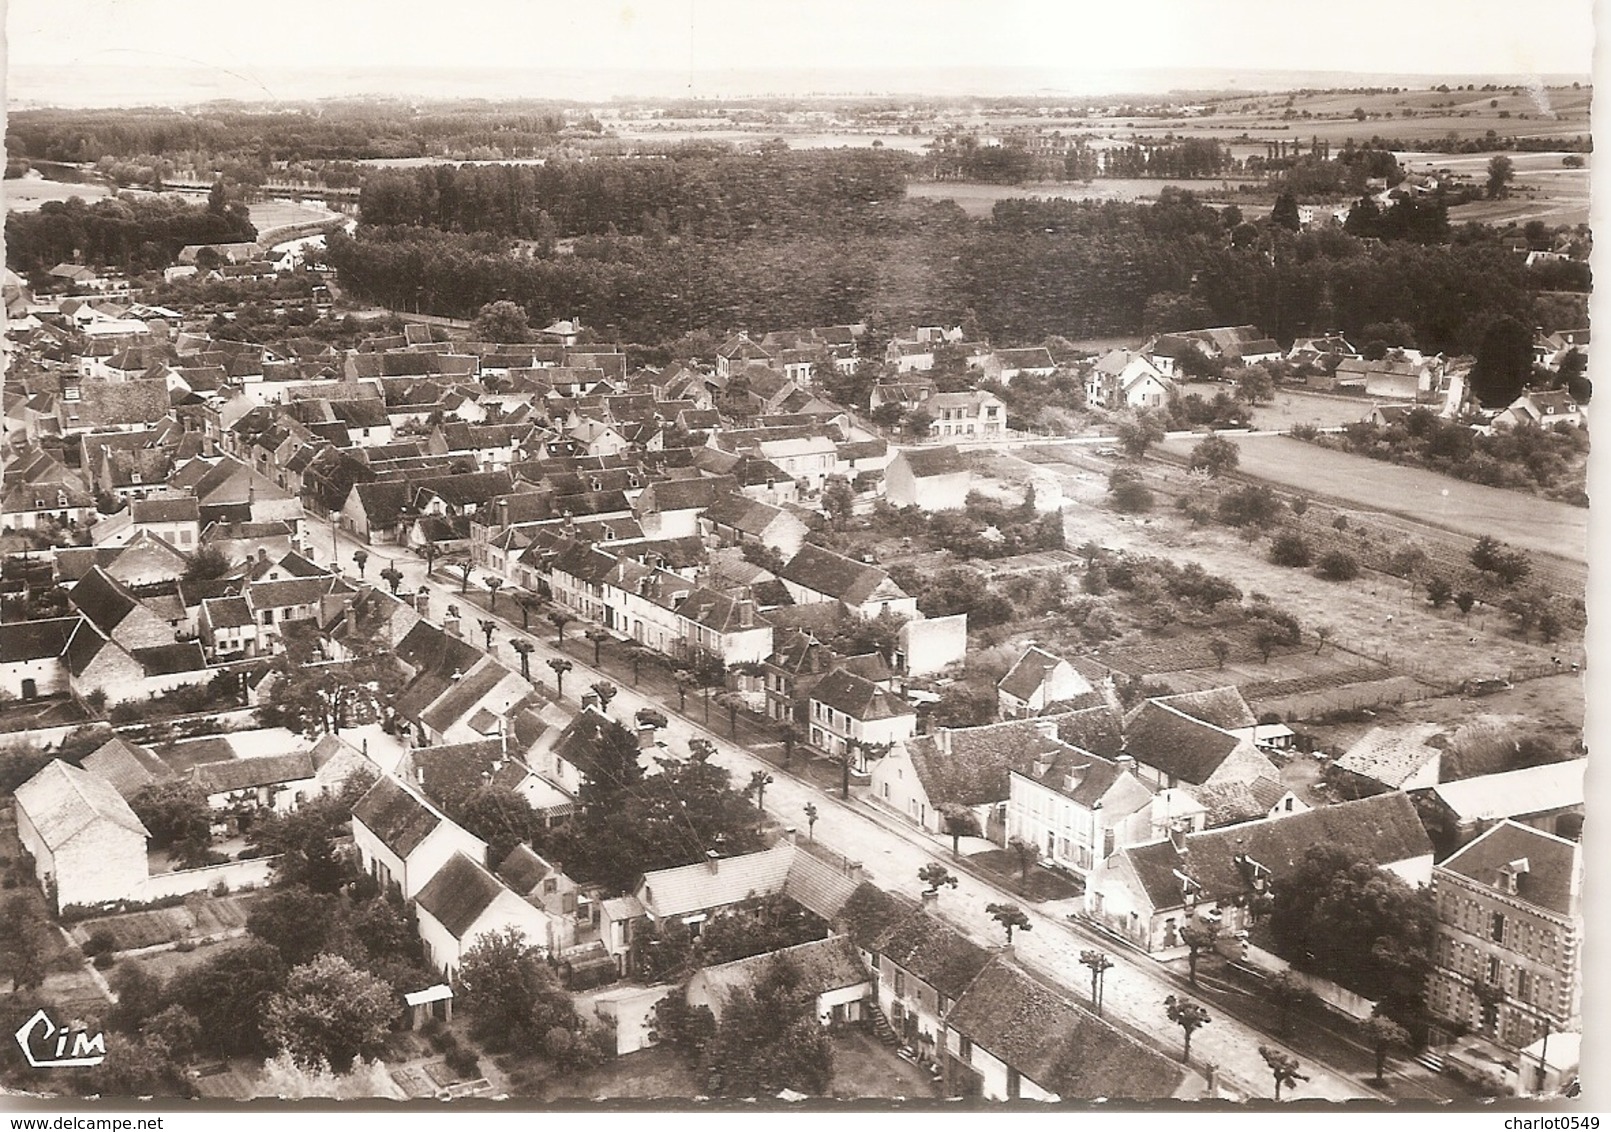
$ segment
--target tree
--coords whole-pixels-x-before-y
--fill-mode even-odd
[[[1106,953],[1093,949],[1085,949],[1080,952],[1079,962],[1091,971],[1091,1000],[1093,1010],[1100,1018],[1106,971],[1114,967],[1114,962]]]
[[[1476,596],[1471,590],[1462,590],[1454,595],[1453,599],[1462,616],[1467,616],[1476,603]]]
[[[288,967],[298,967],[311,962],[323,952],[330,949],[340,925],[343,897],[333,893],[319,893],[301,885],[288,885],[277,887],[253,903],[247,921],[247,929],[251,935],[276,948]]]
[[[1291,191],[1287,190],[1279,194],[1272,209],[1270,220],[1272,224],[1294,231],[1299,229],[1301,221],[1296,199]]]
[[[288,1052],[297,1063],[312,1067],[322,1062],[337,1072],[348,1072],[357,1056],[378,1054],[399,1007],[388,985],[337,955],[322,955],[290,972],[285,980],[285,989],[269,998],[262,1030],[276,1047]]]
[[[803,810],[808,824],[808,840],[814,841],[814,827],[820,815],[818,810],[814,803],[807,803]]]
[[[1208,646],[1215,658],[1218,669],[1223,670],[1224,664],[1231,651],[1231,644],[1224,636],[1216,635],[1209,639]]]
[[[4,907],[4,922],[0,924],[0,960],[11,980],[12,993],[42,985],[46,972],[46,960],[50,947],[50,930],[35,895],[17,892],[6,899]]]
[[[1314,992],[1290,970],[1283,970],[1266,982],[1266,992],[1281,1013],[1281,1033],[1289,1034],[1294,1014],[1315,999]]]
[[[1488,327],[1477,346],[1475,363],[1471,375],[1472,391],[1484,407],[1492,409],[1507,406],[1515,400],[1532,375],[1532,333],[1527,324],[1509,314],[1496,318]]]
[[[656,1004],[652,1017],[651,1037],[656,1043],[678,1050],[691,1065],[697,1066],[716,1036],[717,1024],[709,1007],[702,1005],[690,1007],[687,1002],[686,985],[675,989]]]
[[[1115,435],[1120,445],[1129,456],[1140,458],[1155,443],[1164,440],[1166,433],[1163,425],[1153,413],[1142,410],[1123,416],[1115,427]]]
[[[1219,937],[1220,931],[1218,924],[1194,919],[1181,930],[1181,939],[1188,949],[1189,981],[1193,986],[1197,986],[1197,971],[1198,961],[1203,952],[1212,949]]]
[[[1195,445],[1190,455],[1189,468],[1194,471],[1204,470],[1212,477],[1216,478],[1235,469],[1239,463],[1239,448],[1234,442],[1214,434]]]
[[[1345,581],[1355,579],[1359,573],[1358,560],[1346,550],[1333,549],[1322,554],[1318,563],[1318,570],[1321,576],[1332,581]]]
[[[1013,837],[1008,841],[1007,848],[1019,867],[1021,890],[1027,887],[1029,869],[1039,863],[1040,857],[1039,847],[1033,842],[1022,837]]]
[[[1332,628],[1328,625],[1320,624],[1313,627],[1312,631],[1317,643],[1316,651],[1315,655],[1319,656],[1327,642],[1331,637],[1333,633]]]
[[[1206,1009],[1199,1004],[1190,1000],[1170,995],[1165,1000],[1167,1018],[1182,1029],[1184,1037],[1183,1062],[1189,1063],[1190,1047],[1192,1037],[1195,1031],[1205,1025],[1209,1024],[1212,1020]]]
[[[211,835],[212,811],[202,790],[190,780],[175,780],[153,783],[143,788],[130,799],[130,807],[151,835],[151,844],[157,848],[166,848],[179,844],[208,845]]]
[[[948,886],[955,889],[958,885],[958,879],[953,875],[939,862],[929,862],[920,868],[918,872],[918,879],[924,884],[927,891],[931,893],[937,893],[942,886]]]
[[[495,621],[488,619],[479,619],[478,624],[484,635],[486,650],[490,652],[492,648],[492,638],[498,626]]]
[[[795,962],[779,955],[770,962],[752,989],[740,989],[728,997],[709,1052],[716,1093],[730,1097],[774,1097],[785,1088],[810,1095],[825,1095],[831,1086],[833,1073],[833,1049],[825,1028],[816,1017],[813,997],[800,991],[803,976]]]
[[[1514,164],[1510,158],[1502,154],[1497,154],[1490,158],[1487,167],[1486,194],[1489,199],[1502,199],[1509,195],[1509,187],[1514,175]]]
[[[403,573],[393,565],[389,565],[380,571],[379,576],[388,586],[391,592],[395,597],[404,579]]]
[[[547,664],[555,672],[556,686],[556,696],[563,696],[563,681],[565,673],[572,671],[573,665],[570,661],[557,657],[547,659]]]
[[[529,664],[530,656],[535,652],[535,646],[529,641],[522,638],[515,637],[510,639],[510,647],[520,658],[522,674],[529,682],[531,678]]]
[[[350,821],[352,808],[375,781],[374,774],[356,771],[335,794],[314,796],[288,812],[263,816],[253,823],[249,832],[251,844],[259,850],[280,856],[276,868],[276,880],[283,885],[303,885],[316,892],[334,893],[350,880],[350,867],[339,853],[339,845],[351,835]]]
[[[1276,1048],[1260,1045],[1259,1051],[1270,1070],[1274,1081],[1274,1099],[1279,1102],[1283,1086],[1293,1086],[1300,1081],[1309,1081],[1309,1077],[1299,1072],[1300,1064],[1296,1058]]]
[[[461,574],[461,595],[467,594],[470,583],[472,579],[473,563],[467,561],[454,567]]]
[[[1027,915],[1018,905],[1009,903],[990,903],[985,910],[991,915],[1005,931],[1007,946],[1011,947],[1014,930],[1031,931],[1033,926]]]
[[[286,985],[286,966],[277,948],[254,938],[243,945],[193,967],[183,969],[168,982],[167,996],[197,1018],[210,1046],[224,1053],[261,1057],[272,1051],[266,1032],[266,1009],[269,999]]]
[[[975,837],[982,836],[982,831],[976,814],[972,809],[957,803],[943,803],[940,807],[941,819],[943,832],[952,838],[953,858],[960,858],[959,847],[960,838],[964,836]]]
[[[1151,510],[1155,501],[1152,491],[1146,487],[1139,473],[1129,467],[1115,468],[1109,477],[1109,490],[1114,508],[1127,513],[1143,513]],[[1102,583],[1094,580],[1106,578],[1106,574],[1100,563],[1092,563],[1087,569],[1087,578],[1096,588],[1088,587],[1088,592],[1098,593]]]
[[[223,577],[229,573],[231,565],[224,553],[215,544],[202,547],[189,557],[182,578],[187,581],[198,581],[211,580]]]
[[[607,713],[610,702],[615,698],[619,690],[613,683],[607,680],[601,680],[590,685],[590,690],[598,699],[600,710]]]
[[[563,611],[557,610],[549,613],[548,620],[555,626],[557,633],[557,643],[562,646],[564,642],[565,627],[575,619],[570,614]]]
[[[361,580],[364,576],[365,567],[370,556],[367,551],[361,548],[356,550],[353,555],[353,559],[359,571]]]
[[[841,527],[852,516],[855,494],[852,485],[842,476],[830,476],[825,480],[821,497],[821,504],[830,521],[836,528]]]
[[[584,636],[593,643],[593,665],[596,669],[600,664],[600,651],[603,643],[611,639],[609,632],[597,626],[586,629]]]
[[[745,791],[746,795],[754,795],[757,810],[764,812],[764,794],[766,787],[775,781],[774,777],[763,770],[758,770],[751,773],[749,783]]]
[[[1262,402],[1270,400],[1274,394],[1274,383],[1269,373],[1263,368],[1256,366],[1247,366],[1235,371],[1235,388],[1237,396],[1251,405],[1256,406]]]
[[[1268,664],[1271,655],[1275,647],[1285,642],[1285,635],[1273,626],[1267,623],[1262,623],[1254,630],[1254,645],[1260,652],[1263,663]]]
[[[1271,542],[1269,554],[1270,561],[1277,565],[1296,568],[1308,566],[1313,560],[1313,552],[1307,540],[1297,532],[1288,530],[1277,535]]]
[[[508,927],[481,935],[462,956],[454,988],[456,1005],[469,1018],[471,1035],[493,1050],[533,1050],[555,1026],[569,1030],[577,1027],[574,1007],[537,948],[531,945],[519,928]]]
[[[1379,1084],[1383,1081],[1388,1057],[1394,1048],[1409,1049],[1411,1044],[1410,1034],[1401,1025],[1378,1012],[1374,1012],[1361,1026],[1362,1033],[1373,1051],[1375,1059],[1375,1082]]]
[[[1454,592],[1448,579],[1440,575],[1434,575],[1425,582],[1429,601],[1434,607],[1440,609],[1449,602]]]
[[[483,579],[484,584],[489,592],[489,612],[495,612],[496,604],[496,597],[499,590],[504,584],[503,579],[495,576],[488,576]]]
[[[479,341],[501,344],[517,344],[531,342],[532,336],[526,311],[516,303],[504,299],[482,305],[473,321],[470,333]]]
[[[785,723],[779,729],[779,738],[783,746],[783,768],[787,769],[791,768],[793,749],[802,737],[801,732],[793,724]]]

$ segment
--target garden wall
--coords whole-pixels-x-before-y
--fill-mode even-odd
[[[1358,1021],[1363,1021],[1371,1017],[1375,1010],[1375,1003],[1329,980],[1299,970],[1278,956],[1250,944],[1248,944],[1244,958],[1247,963],[1272,976],[1287,970],[1329,1007]]]
[[[279,856],[230,862],[149,876],[139,898],[148,901],[170,896],[209,891],[222,882],[232,891],[263,886],[270,881]]]

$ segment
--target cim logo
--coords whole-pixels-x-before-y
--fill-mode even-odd
[[[103,1033],[90,1034],[82,1023],[74,1022],[59,1028],[41,1008],[16,1032],[15,1037],[29,1064],[34,1068],[89,1067],[101,1064],[106,1059],[106,1045]]]

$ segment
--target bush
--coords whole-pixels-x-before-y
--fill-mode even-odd
[[[116,951],[116,938],[108,929],[97,929],[84,944],[82,949],[86,955],[95,956]]]
[[[1321,576],[1331,581],[1346,581],[1354,579],[1359,575],[1360,569],[1357,560],[1348,552],[1340,550],[1332,550],[1322,555],[1319,561],[1318,568]]]
[[[95,968],[103,970],[110,968],[116,963],[116,959],[114,955],[108,952],[95,955],[92,961]]]
[[[472,1079],[480,1076],[479,1060],[473,1051],[461,1048],[457,1048],[447,1054],[445,1059],[449,1067],[461,1079]]]
[[[1307,567],[1313,560],[1313,552],[1307,541],[1298,533],[1287,531],[1277,536],[1272,542],[1269,555],[1270,561],[1277,565],[1289,567]]]

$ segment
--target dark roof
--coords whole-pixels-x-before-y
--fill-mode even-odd
[[[81,622],[81,618],[75,616],[36,621],[14,622],[0,624],[0,663],[13,663],[60,657]]]
[[[400,858],[404,859],[446,819],[423,800],[391,778],[380,778],[354,807],[353,816]]]
[[[969,728],[943,729],[940,735],[928,735],[906,741],[906,748],[931,806],[946,804],[976,805],[1007,800],[1010,790],[1009,771],[1028,773],[1039,756],[1064,750],[1062,742],[1047,737],[1035,720],[1013,720]]]
[[[1055,668],[1063,662],[1061,658],[1035,646],[1030,646],[1002,679],[998,683],[998,689],[1020,700],[1028,700],[1045,682]]]
[[[1196,719],[1228,731],[1255,727],[1257,720],[1237,687],[1223,686],[1167,696],[1152,697],[1152,702],[1171,707]]]
[[[109,637],[115,629],[139,603],[129,590],[112,578],[99,566],[95,566],[76,583],[70,592],[72,604]]]
[[[1238,737],[1210,724],[1202,722],[1176,709],[1149,700],[1137,711],[1125,728],[1125,749],[1136,759],[1172,779],[1191,784],[1203,784],[1242,742]]]
[[[637,740],[618,723],[608,718],[604,713],[590,707],[580,711],[556,740],[553,750],[555,755],[576,767],[584,776],[597,779],[602,765],[600,756],[613,736],[623,751],[636,750]]]
[[[1578,844],[1507,819],[1472,841],[1442,863],[1440,867],[1484,886],[1497,887],[1503,869],[1524,864],[1525,870],[1517,866],[1516,898],[1563,916],[1576,915],[1581,881],[1581,856]]]
[[[1001,959],[990,964],[960,997],[948,1021],[950,1027],[1024,1077],[1065,1100],[1113,1099],[1128,1100],[1172,1097],[1184,1081],[1185,1070],[1173,1060],[1138,1041]]]
[[[155,497],[137,500],[130,504],[131,516],[134,523],[195,522],[199,520],[199,509],[196,497],[186,495],[170,497]]]
[[[215,629],[240,627],[253,624],[252,610],[244,598],[237,596],[228,596],[202,600],[202,607],[206,614],[209,622]]]
[[[862,721],[892,718],[900,715],[915,714],[915,709],[893,693],[872,682],[841,667],[830,672],[814,685],[809,694],[810,698]]]
[[[874,940],[870,950],[897,964],[944,996],[954,999],[959,998],[992,958],[991,952],[968,939],[957,931],[922,910],[918,910],[889,927]]]
[[[429,913],[457,939],[461,940],[505,888],[494,875],[462,852],[456,852],[419,892],[416,898],[418,906]]]
[[[787,959],[798,977],[791,990],[797,1002],[810,1001],[823,994],[869,982],[870,976],[857,955],[853,943],[845,936],[832,936],[705,968],[693,977],[704,983],[712,999],[719,1005],[736,992],[750,990],[765,977],[776,962]]]
[[[889,930],[909,916],[918,911],[919,904],[885,891],[870,882],[862,882],[844,903],[838,918],[839,923],[854,942],[861,948],[868,950]]]
[[[245,758],[202,764],[192,769],[192,776],[205,793],[212,795],[312,779],[316,771],[310,752],[300,752]]]
[[[207,667],[206,658],[199,643],[195,640],[153,647],[131,649],[130,653],[145,670],[147,676],[166,675],[203,670]]]
[[[807,542],[779,573],[779,577],[807,589],[833,597],[848,605],[859,605],[869,600],[880,587],[887,584],[895,595],[900,596],[903,592],[889,580],[887,573],[875,566],[857,561]]]
[[[496,870],[497,876],[515,892],[530,895],[544,879],[559,873],[558,869],[540,856],[526,844],[520,843],[513,848]]]
[[[1072,712],[1057,717],[1057,731],[1059,739],[1066,743],[1108,758],[1121,754],[1124,748],[1120,718],[1116,710],[1107,705]]]
[[[1243,856],[1269,870],[1276,885],[1302,861],[1310,848],[1321,846],[1344,849],[1384,865],[1431,855],[1432,847],[1413,803],[1405,793],[1391,792],[1360,800],[1316,808],[1307,812],[1229,826],[1186,835],[1184,854],[1169,839],[1119,850],[1128,856],[1155,908],[1172,908],[1185,903],[1178,872],[1183,872],[1201,886],[1204,899],[1221,899],[1246,892],[1249,877],[1237,860]]]
[[[421,713],[421,721],[434,730],[443,732],[460,720],[493,691],[496,686],[514,673],[489,657],[467,672]]]

